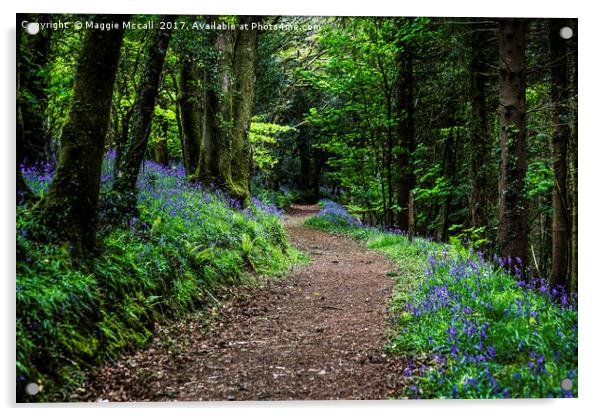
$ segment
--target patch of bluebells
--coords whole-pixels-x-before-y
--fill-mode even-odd
[[[20,166],[23,177],[27,185],[36,196],[41,196],[46,190],[50,184],[55,170],[55,163],[52,161],[46,161],[41,164],[35,165],[28,165],[24,164]]]
[[[322,208],[317,217],[326,221],[336,226],[352,226],[359,227],[363,224],[355,217],[348,212],[344,207],[337,203],[329,200],[324,200],[319,202],[321,202]]]
[[[424,257],[425,269],[410,291],[399,289],[393,301],[391,321],[399,333],[389,345],[390,351],[414,359],[401,371],[407,389],[401,394],[414,398],[494,398],[577,397],[577,297],[568,295],[563,289],[551,287],[545,279],[531,276],[518,259],[495,257],[488,262],[482,253],[465,250],[459,253],[442,244],[437,244],[428,239],[416,238],[410,242],[400,230],[379,230],[382,236],[395,235],[394,244],[416,246],[415,253]],[[318,215],[331,220],[336,225],[362,225],[347,220],[350,216],[339,204],[323,202],[324,210]],[[571,392],[562,388],[561,382],[565,377],[573,381]]]
[[[573,397],[577,392],[574,378],[572,392],[561,389],[561,381],[570,373],[576,377],[577,369],[576,303],[567,299],[556,302],[561,291],[555,290],[540,279],[522,282],[507,272],[508,259],[488,263],[481,255],[470,257],[460,255],[450,256],[444,249],[443,253],[432,253],[420,281],[412,292],[401,296],[404,300],[396,305],[398,327],[403,328],[391,347],[399,352],[410,351],[429,354],[431,364],[423,371],[412,371],[410,382],[420,388],[405,391],[411,397],[483,398],[528,397]]]
[[[192,234],[206,242],[207,246],[218,247],[232,247],[239,243],[244,231],[252,237],[261,234],[270,239],[281,242],[285,239],[282,225],[283,211],[254,197],[247,206],[243,207],[240,201],[230,198],[213,184],[205,188],[201,184],[188,182],[184,167],[180,164],[162,165],[152,161],[145,160],[142,164],[137,184],[137,197],[141,215],[130,220],[128,227],[135,236],[148,239],[152,237],[153,231],[158,234],[167,227],[174,231],[168,234],[181,236],[181,246]],[[40,197],[50,184],[56,167],[51,162],[35,167],[22,166],[22,171],[27,184]],[[101,173],[101,193],[109,194],[114,180],[114,170],[116,154],[113,149],[109,149],[104,156]],[[28,230],[20,230],[22,234]]]

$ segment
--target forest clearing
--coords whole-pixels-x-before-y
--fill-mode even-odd
[[[17,22],[16,301],[16,396],[17,402],[390,399],[578,397],[577,138],[577,19],[378,17],[75,15],[19,14]]]

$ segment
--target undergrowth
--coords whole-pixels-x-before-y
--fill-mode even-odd
[[[32,237],[38,227],[30,205],[18,206],[16,219],[17,237],[16,321],[17,351],[17,401],[43,401],[68,400],[71,389],[81,382],[85,370],[125,350],[144,346],[151,336],[155,323],[170,317],[180,316],[205,305],[219,288],[228,285],[252,284],[257,275],[274,275],[285,271],[298,255],[287,243],[280,210],[255,198],[245,209],[216,190],[206,190],[188,183],[181,168],[168,168],[147,161],[138,185],[139,214],[124,227],[104,226],[98,238],[98,256],[81,261],[73,260],[68,247],[40,242]],[[51,179],[51,166],[41,170],[24,170],[25,179],[36,194],[41,196]],[[110,198],[113,154],[109,154],[104,162],[102,179],[103,199]],[[27,396],[23,390],[29,382],[35,382],[43,388],[37,396]],[[105,203],[100,222],[108,225],[113,214]]]
[[[523,398],[576,397],[578,389],[577,370],[577,315],[576,298],[571,299],[561,290],[551,287],[542,279],[520,280],[526,271],[515,261],[495,257],[487,261],[481,253],[471,251],[461,244],[447,245],[420,238],[409,239],[406,235],[363,226],[340,205],[327,201],[318,215],[307,220],[308,226],[332,232],[345,234],[362,241],[370,248],[384,252],[399,264],[393,297],[390,306],[390,318],[393,335],[387,346],[389,352],[409,361],[402,374],[404,388],[399,394],[399,398]]]

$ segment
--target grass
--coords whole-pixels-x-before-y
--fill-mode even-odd
[[[299,254],[288,246],[279,210],[256,199],[245,209],[216,190],[206,190],[188,183],[181,168],[166,168],[148,161],[138,184],[139,214],[123,227],[112,226],[110,197],[113,155],[109,154],[104,162],[102,180],[103,195],[102,230],[98,239],[99,256],[79,262],[73,260],[67,246],[44,243],[32,237],[38,227],[29,205],[17,206],[17,276],[16,283],[17,319],[16,324],[17,346],[17,401],[43,401],[68,400],[72,388],[81,382],[85,370],[125,350],[143,347],[151,336],[156,322],[186,314],[207,305],[221,287],[253,283],[258,275],[277,275],[286,271],[291,263],[299,259]],[[40,170],[24,170],[25,179],[36,194],[42,195],[51,179],[51,167]],[[23,390],[29,382],[37,382],[43,389],[37,396],[27,396]]]
[[[368,248],[380,250],[399,264],[394,292],[390,305],[390,321],[393,334],[387,346],[389,352],[409,361],[402,374],[406,386],[399,394],[399,398],[523,398],[576,397],[578,390],[577,367],[577,314],[576,299],[570,299],[560,290],[550,287],[545,280],[531,278],[528,282],[521,280],[523,268],[510,259],[493,258],[489,260],[459,244],[447,245],[420,238],[410,240],[403,234],[364,227],[339,204],[326,202],[320,214],[305,221],[308,226],[332,232],[343,233],[364,242]]]

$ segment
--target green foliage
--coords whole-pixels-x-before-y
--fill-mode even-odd
[[[253,164],[253,168],[260,182],[266,186],[270,184],[272,180],[273,172],[278,160],[274,152],[278,138],[284,133],[296,130],[289,126],[259,122],[255,117],[250,126],[249,136],[248,140],[252,148]]]
[[[465,228],[460,224],[455,224],[448,228],[450,232],[455,234],[450,237],[449,243],[460,252],[468,254],[471,251],[484,251],[490,243],[490,240],[484,237],[487,231],[486,227],[473,227]]]
[[[177,160],[182,158],[182,152],[175,110],[169,107],[165,109],[160,106],[155,106],[154,113],[154,121],[151,126],[151,134],[149,135],[148,148],[152,150],[158,141],[166,141],[169,160]]]
[[[35,237],[38,227],[26,205],[17,208],[17,386],[19,400],[66,400],[71,388],[81,380],[81,371],[125,350],[144,346],[152,334],[155,322],[181,315],[202,307],[213,299],[212,293],[227,285],[252,284],[258,275],[274,275],[285,271],[290,263],[298,258],[297,252],[287,246],[285,233],[279,217],[266,206],[256,203],[243,210],[232,208],[232,203],[219,194],[213,194],[185,184],[183,174],[148,163],[140,184],[139,214],[126,227],[105,231],[98,243],[99,256],[79,262],[72,259],[68,247],[49,244]],[[24,386],[33,379],[45,388],[42,393],[32,398],[24,394]]]
[[[318,38],[319,45],[328,58],[321,61],[319,70],[303,72],[303,77],[316,89],[328,95],[323,105],[310,108],[304,117],[315,130],[317,139],[314,146],[327,153],[328,181],[336,184],[346,191],[340,198],[346,203],[363,207],[367,218],[372,222],[383,222],[385,215],[395,211],[395,155],[410,149],[401,149],[397,144],[396,127],[408,114],[395,109],[395,90],[401,69],[400,52],[406,48],[426,41],[432,36],[428,19],[416,18],[354,18],[342,20],[339,25],[324,26]]]

